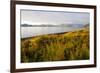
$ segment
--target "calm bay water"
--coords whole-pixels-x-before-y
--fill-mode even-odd
[[[36,36],[46,34],[58,33],[69,32],[67,31],[72,31],[80,29],[81,28],[76,27],[78,28],[73,27],[75,28],[71,27],[21,27],[21,38],[24,38]]]

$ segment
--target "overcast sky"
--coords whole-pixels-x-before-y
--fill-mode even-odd
[[[50,11],[42,11],[28,10],[21,10],[21,24],[29,24],[34,25],[38,24],[36,25],[41,24],[56,24],[54,25],[59,24],[88,24],[90,20],[89,15],[90,17],[89,13],[85,13],[81,12],[81,13],[76,12],[78,13],[74,12],[66,12],[56,11],[58,12]]]

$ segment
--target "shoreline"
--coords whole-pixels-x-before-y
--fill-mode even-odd
[[[25,39],[29,39],[38,37],[46,35],[50,36],[48,35],[59,35],[64,34],[70,32],[74,32],[86,29],[87,28],[80,28],[82,29],[78,29],[73,31],[62,32],[60,33],[56,33],[44,34],[35,36],[29,37],[21,38],[21,40]],[[89,29],[89,28],[88,27],[88,29]]]

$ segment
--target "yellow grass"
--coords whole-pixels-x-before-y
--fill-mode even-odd
[[[89,28],[86,28],[84,29],[71,32],[67,32],[62,34],[55,34],[43,35],[31,38],[21,39],[21,62],[35,62],[50,61],[56,61],[71,60],[82,60],[89,59]]]

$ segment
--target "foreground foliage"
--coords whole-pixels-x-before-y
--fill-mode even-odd
[[[50,61],[56,61],[71,60],[82,60],[89,59],[89,30],[87,27],[86,29],[78,30],[79,31],[68,32],[61,34],[56,34],[44,35],[31,38],[29,38],[21,39],[21,62],[35,62]]]

